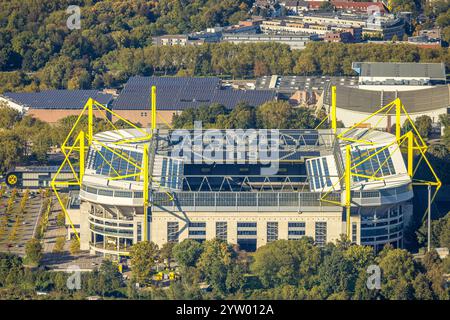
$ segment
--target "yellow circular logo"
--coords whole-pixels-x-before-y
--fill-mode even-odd
[[[18,180],[16,175],[12,174],[8,176],[8,183],[11,185],[15,185],[17,183],[17,179]]]

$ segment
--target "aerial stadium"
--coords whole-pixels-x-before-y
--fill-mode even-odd
[[[90,99],[83,111],[90,117],[88,131],[76,133],[75,126],[62,148],[66,156],[60,169],[71,166],[70,160],[78,153],[80,172],[73,171],[74,179],[62,182],[55,177],[51,184],[59,199],[58,190],[71,185],[80,185],[80,209],[77,214],[66,212],[68,222],[80,242],[81,249],[112,257],[128,256],[131,245],[141,241],[151,241],[160,246],[168,242],[178,242],[188,238],[200,241],[216,238],[238,245],[242,250],[253,251],[269,242],[281,239],[298,239],[304,236],[312,237],[318,246],[337,241],[343,234],[354,243],[372,246],[379,251],[387,242],[396,247],[403,247],[403,230],[412,214],[413,184],[434,186],[437,192],[441,184],[436,174],[433,182],[414,181],[413,151],[421,155],[429,165],[425,155],[426,146],[416,129],[402,135],[399,124],[394,134],[362,127],[337,128],[335,98],[332,98],[334,107],[324,121],[329,120],[332,129],[260,130],[204,130],[198,127],[191,130],[157,129],[155,124],[150,128],[139,128],[130,123],[130,129],[114,130],[93,134],[92,114],[95,108],[106,108]],[[397,119],[405,108],[397,99],[379,110],[376,115],[395,107]],[[152,123],[156,124],[156,88],[152,88]],[[406,162],[403,158],[402,149],[407,150]]]

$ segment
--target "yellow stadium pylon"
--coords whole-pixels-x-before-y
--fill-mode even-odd
[[[71,186],[77,186],[81,188],[85,169],[85,161],[87,152],[94,142],[109,150],[117,156],[137,168],[137,172],[133,174],[137,179],[142,178],[143,184],[145,223],[144,222],[146,238],[148,233],[147,226],[147,210],[149,202],[149,188],[150,180],[148,166],[149,152],[148,145],[144,145],[143,158],[143,164],[136,163],[134,159],[125,156],[104,144],[94,138],[95,130],[94,111],[100,113],[111,127],[118,132],[118,129],[109,118],[108,115],[112,116],[126,123],[131,128],[138,130],[142,135],[137,138],[125,138],[112,144],[120,145],[124,143],[130,143],[144,141],[150,141],[156,128],[156,88],[154,85],[151,90],[152,94],[151,100],[152,102],[152,129],[150,133],[132,123],[93,99],[88,100],[61,146],[61,150],[64,155],[64,159],[57,172],[54,176],[51,182],[51,186],[60,204],[62,209],[70,224],[75,234],[77,240],[80,241],[78,233],[68,213],[59,193],[59,190]],[[61,171],[66,165],[70,167],[73,179],[62,181],[58,179]],[[108,179],[112,180],[128,178],[131,175],[122,175],[114,170],[115,176]],[[72,157],[78,154],[79,164],[79,172],[76,172]],[[87,129],[82,127],[81,120],[86,115],[88,119],[88,124]],[[97,154],[101,154],[97,149]],[[72,138],[75,141],[71,142]]]
[[[332,96],[331,98],[330,119],[332,130],[338,140],[365,145],[373,145],[373,143],[367,140],[351,138],[345,135],[352,130],[357,128],[368,120],[376,116],[382,117],[376,123],[380,123],[383,118],[387,117],[390,111],[395,107],[395,115],[396,119],[395,130],[395,141],[383,147],[376,152],[363,159],[351,159],[351,146],[347,144],[345,150],[346,155],[344,173],[336,184],[330,187],[321,198],[322,201],[337,203],[337,202],[326,199],[326,196],[334,190],[335,186],[345,178],[345,199],[341,204],[346,210],[347,221],[346,228],[347,237],[350,239],[350,218],[351,196],[351,186],[352,176],[361,177],[375,180],[379,179],[376,175],[381,168],[385,165],[392,155],[392,152],[379,169],[370,176],[364,175],[356,172],[357,168],[377,154],[394,144],[397,144],[399,149],[403,144],[406,144],[407,160],[407,172],[414,186],[434,186],[435,190],[430,202],[433,202],[442,184],[425,153],[428,148],[402,102],[399,98],[381,107],[361,121],[337,134],[336,124],[337,120],[336,95],[336,87],[332,86],[331,90]],[[421,161],[424,161],[430,170],[434,180],[430,181],[415,179],[414,176]],[[406,121],[411,125],[412,129],[403,135],[401,129],[401,116],[406,117]],[[414,151],[418,151],[420,158],[414,170]],[[424,214],[427,215],[429,208]]]

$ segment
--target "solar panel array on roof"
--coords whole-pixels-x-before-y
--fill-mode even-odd
[[[263,103],[274,99],[276,93],[266,90],[251,90],[247,91],[228,88],[224,89],[220,87],[220,79],[215,77],[200,78],[188,77],[145,77],[137,76],[129,79],[119,96],[113,103],[113,108],[119,110],[145,110],[150,108],[150,93],[152,85],[157,87],[157,105],[159,110],[182,110],[189,107],[198,107],[204,105],[209,105],[216,103],[223,105],[228,108],[232,108],[240,102],[245,102],[250,105],[257,106]]]
[[[102,104],[106,105],[112,101],[112,95],[99,92],[96,90],[49,90],[47,91],[29,93],[12,93],[10,92],[4,93],[4,96],[32,109],[82,109],[90,97]]]

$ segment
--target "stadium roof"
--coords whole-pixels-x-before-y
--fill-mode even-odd
[[[29,107],[32,109],[82,109],[90,97],[102,104],[107,105],[113,99],[112,95],[99,92],[96,90],[49,90],[47,91],[28,93],[14,93],[8,92],[3,94],[3,96],[25,106]]]
[[[446,85],[440,86],[430,86],[425,89],[421,89],[404,91],[388,91],[378,90],[380,91],[360,89],[353,87],[341,86],[337,86],[336,95],[336,99],[337,107],[345,109],[368,113],[372,113],[376,111],[382,106],[399,97],[409,113],[419,113],[446,108],[450,105],[450,86]],[[327,90],[325,98],[325,104],[331,105],[331,94]],[[389,114],[396,114],[393,108]]]
[[[401,63],[379,62],[353,62],[352,67],[360,76],[367,77],[380,77],[387,78],[391,77],[394,78],[403,77],[426,78],[441,80],[446,80],[445,66],[444,63]]]
[[[145,77],[137,76],[129,79],[119,96],[113,103],[113,109],[120,110],[145,110],[150,108],[150,94],[152,85],[157,87],[157,105],[159,110],[182,110],[189,107],[197,107],[217,103],[223,105],[228,108],[232,108],[240,102],[245,102],[253,106],[257,106],[267,101],[275,99],[275,93],[267,90],[251,90],[247,91],[228,88],[221,88],[220,79],[215,77],[202,78],[186,77]]]

